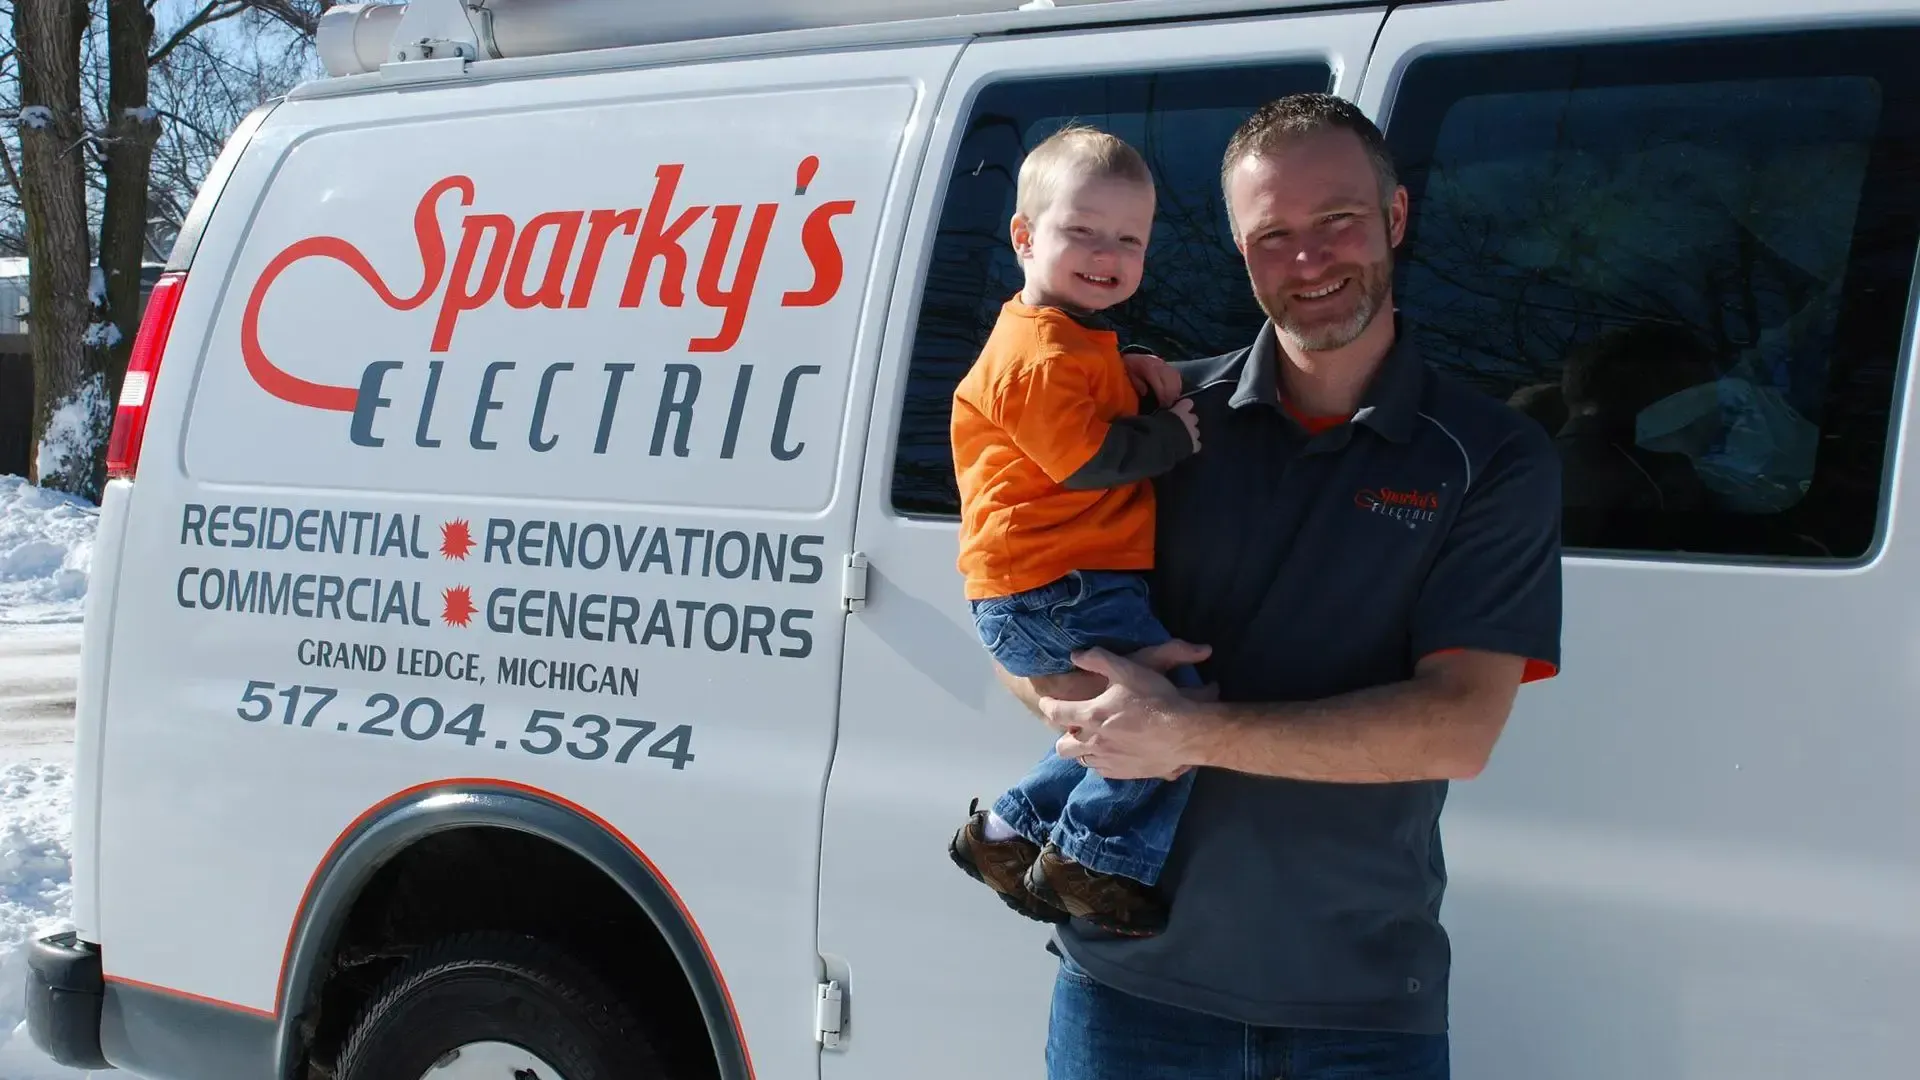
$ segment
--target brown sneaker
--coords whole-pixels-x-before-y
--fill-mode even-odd
[[[1065,912],[1040,900],[1030,892],[1025,882],[1026,872],[1040,854],[1039,846],[1018,835],[1001,841],[988,841],[983,833],[988,811],[980,809],[977,798],[970,803],[968,819],[956,832],[950,844],[950,857],[964,871],[993,890],[1011,908],[1025,917],[1047,923],[1064,923],[1068,917]]]
[[[1027,871],[1025,885],[1035,897],[1111,933],[1136,937],[1154,936],[1166,927],[1166,907],[1153,893],[1150,887],[1131,878],[1095,872],[1067,858],[1050,841]]]

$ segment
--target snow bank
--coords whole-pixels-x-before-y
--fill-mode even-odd
[[[18,476],[0,476],[0,624],[78,622],[81,618],[99,509],[86,500],[30,485]]]
[[[70,767],[62,763],[39,761],[0,766],[0,1080],[63,1080],[87,1075],[52,1063],[33,1046],[25,1030],[24,983],[26,942],[67,927],[71,903],[69,835],[72,781]]]

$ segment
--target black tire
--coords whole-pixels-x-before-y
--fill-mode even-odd
[[[610,985],[563,951],[534,938],[493,932],[454,936],[426,948],[397,970],[376,990],[352,1028],[336,1069],[338,1080],[420,1080],[447,1051],[471,1043],[497,1041],[521,1046],[562,1072],[560,1077],[539,1080],[656,1080],[664,1074],[640,1024]]]

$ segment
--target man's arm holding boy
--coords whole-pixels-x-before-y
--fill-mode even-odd
[[[1418,659],[1407,679],[1314,701],[1208,703],[1183,695],[1160,674],[1196,647],[1177,641],[1124,659],[1097,649],[1075,659],[1083,670],[1026,687],[1004,673],[1001,680],[1062,735],[1056,750],[1111,779],[1175,775],[1197,766],[1317,782],[1360,783],[1471,779],[1485,767],[1523,682],[1557,670],[1560,617],[1559,468],[1550,451],[1530,446],[1491,467],[1455,526],[1417,603],[1411,646]]]

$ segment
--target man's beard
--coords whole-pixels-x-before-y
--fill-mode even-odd
[[[1349,287],[1359,290],[1359,298],[1352,312],[1338,322],[1322,322],[1304,326],[1293,320],[1288,309],[1289,297],[1284,294],[1276,298],[1261,298],[1261,303],[1278,332],[1285,334],[1304,352],[1324,352],[1343,348],[1363,334],[1383,307],[1391,285],[1392,261],[1384,261],[1363,268],[1355,274]]]

